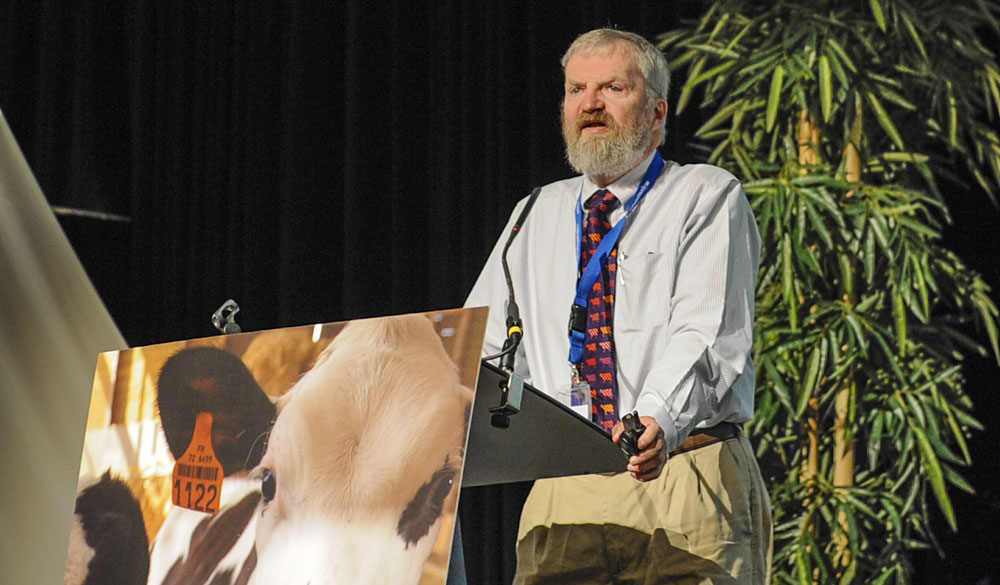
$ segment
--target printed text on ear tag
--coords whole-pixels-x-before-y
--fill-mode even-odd
[[[175,505],[197,511],[213,514],[219,512],[223,475],[222,466],[215,456],[211,441],[213,416],[207,412],[200,412],[197,417],[194,434],[186,452],[175,463],[172,475],[172,500]]]

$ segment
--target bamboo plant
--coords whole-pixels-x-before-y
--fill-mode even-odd
[[[974,197],[996,201],[1000,179],[1000,64],[982,36],[1000,35],[1000,5],[990,0],[956,3],[903,0],[762,2],[719,0],[695,23],[660,37],[674,70],[687,76],[674,109],[681,113],[695,99],[709,115],[696,134],[710,162],[730,169],[741,178],[757,217],[764,244],[758,287],[755,357],[758,377],[757,413],[747,430],[759,440],[759,455],[784,469],[769,480],[775,527],[774,581],[781,583],[908,583],[911,577],[910,551],[932,544],[931,515],[940,513],[953,530],[957,528],[950,490],[972,491],[961,470],[972,463],[966,439],[980,427],[962,371],[963,358],[971,352],[1000,359],[997,308],[984,281],[941,243],[941,228],[949,221],[948,204]]]

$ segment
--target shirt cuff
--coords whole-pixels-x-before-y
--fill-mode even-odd
[[[647,394],[639,397],[635,405],[634,409],[641,416],[649,416],[654,418],[662,430],[666,447],[668,453],[671,452],[679,446],[679,434],[673,421],[664,405],[655,397]]]

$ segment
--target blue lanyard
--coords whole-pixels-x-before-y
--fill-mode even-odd
[[[664,166],[664,160],[657,151],[635,193],[629,201],[625,209],[625,215],[604,237],[585,268],[579,280],[570,319],[569,334],[570,347],[569,360],[570,364],[578,364],[582,356],[585,333],[585,320],[583,327],[574,327],[574,322],[579,322],[578,315],[586,315],[587,298],[600,273],[601,269],[620,237],[628,218],[657,180]],[[580,248],[583,234],[582,185],[576,206],[576,241],[577,253],[576,257],[580,258]]]

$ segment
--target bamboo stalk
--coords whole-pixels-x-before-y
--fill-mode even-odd
[[[853,438],[850,433],[849,408],[852,382],[848,381],[838,390],[835,398],[834,451],[833,483],[835,488],[842,491],[854,484],[855,460],[855,447]],[[856,102],[855,116],[844,153],[844,165],[847,182],[858,182],[861,178],[861,164],[859,152],[856,145],[861,135],[862,112],[860,98]],[[834,540],[835,548],[834,567],[847,567],[851,561],[847,534],[848,526],[845,514],[838,514],[839,527],[841,531]],[[841,280],[844,284],[843,297],[847,303],[853,303],[853,291],[848,283],[853,283],[854,279],[844,274]],[[846,196],[851,197],[854,192],[848,192]]]
[[[819,467],[819,453],[818,418],[819,402],[817,398],[811,398],[806,413],[806,418],[804,422],[807,436],[807,443],[804,447],[803,466],[801,477],[803,483],[807,482],[817,475]],[[818,164],[818,158],[815,147],[818,143],[818,131],[810,121],[807,110],[803,110],[800,115],[798,132],[799,160],[801,174],[808,173],[804,166]],[[803,504],[808,505],[808,500]]]

